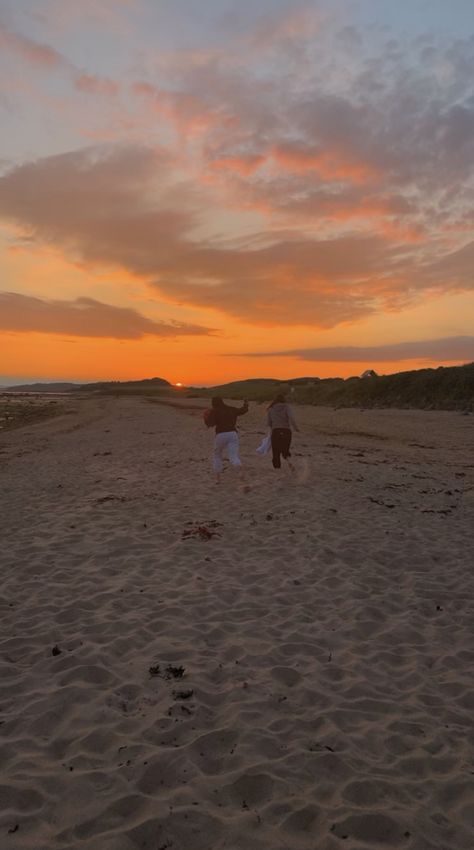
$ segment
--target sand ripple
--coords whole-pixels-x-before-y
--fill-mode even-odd
[[[472,517],[473,466],[465,463],[469,417],[418,412],[305,411],[296,479],[276,479],[266,460],[254,457],[261,410],[254,409],[242,435],[243,454],[254,468],[251,493],[241,493],[229,473],[218,490],[208,474],[209,439],[197,415],[133,400],[87,402],[75,421],[58,420],[3,436],[0,683],[0,847],[21,850],[317,850],[399,848],[410,850],[468,850],[474,846],[473,773],[469,758],[474,712],[470,532]],[[188,532],[204,526],[218,532],[207,540]],[[423,449],[423,431],[429,419],[430,448]]]

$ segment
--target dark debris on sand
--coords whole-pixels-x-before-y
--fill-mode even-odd
[[[149,667],[148,673],[152,677],[159,677],[169,681],[175,679],[180,679],[184,676],[185,672],[185,668],[182,666],[178,666],[168,665],[162,671],[160,664],[156,664]]]
[[[129,498],[123,496],[119,496],[111,494],[101,497],[100,497],[95,500],[96,504],[103,504],[107,502],[113,501],[117,501],[124,502],[129,501]]]
[[[191,688],[187,690],[181,690],[173,691],[173,696],[175,700],[185,700],[189,699],[193,696],[194,692]]]
[[[223,524],[213,520],[205,524],[196,524],[188,523],[192,526],[184,530],[182,535],[182,539],[196,538],[205,541],[209,540],[216,536],[220,536],[219,532],[215,530],[215,529]]]
[[[182,678],[185,672],[185,668],[182,666],[177,666],[167,665],[165,672],[165,678],[170,679],[175,678]]]

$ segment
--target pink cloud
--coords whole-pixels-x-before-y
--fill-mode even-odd
[[[380,170],[376,166],[358,159],[356,155],[351,155],[350,150],[344,151],[329,147],[313,149],[300,145],[279,144],[270,151],[270,156],[278,167],[282,167],[290,173],[297,173],[315,172],[324,179],[331,181],[347,181],[355,183],[367,183],[373,181],[381,176]]]
[[[35,67],[50,70],[69,66],[64,56],[56,50],[48,45],[39,43],[25,36],[9,31],[0,25],[0,47],[11,52]]]
[[[139,96],[146,98],[154,111],[171,124],[181,133],[192,135],[198,132],[208,131],[212,128],[228,124],[225,118],[224,112],[221,108],[206,104],[205,100],[199,96],[194,94],[180,91],[175,92],[155,86],[143,81],[137,81],[132,86],[132,91]]]
[[[76,75],[74,82],[75,88],[79,91],[92,94],[106,95],[112,97],[118,94],[119,88],[118,84],[112,80],[94,75],[83,73]]]
[[[229,171],[244,176],[248,176],[255,172],[265,163],[266,159],[264,155],[249,155],[222,156],[215,159],[210,162],[210,167],[215,170],[224,171]]]
[[[7,50],[12,54],[33,67],[47,72],[58,71],[63,71],[71,78],[75,89],[79,92],[95,95],[113,97],[118,94],[119,86],[115,81],[104,77],[79,71],[68,59],[57,50],[46,44],[42,44],[32,39],[10,31],[0,26],[0,48]],[[29,96],[33,96],[33,82],[28,83],[28,76],[26,80],[22,78],[21,83],[23,92],[31,91]]]

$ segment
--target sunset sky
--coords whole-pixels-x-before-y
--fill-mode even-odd
[[[308,3],[258,0],[0,0],[0,384],[37,379],[95,380],[164,377],[173,382],[210,384],[248,377],[348,376],[372,367],[382,373],[474,361],[474,45],[472,0],[322,0]]]

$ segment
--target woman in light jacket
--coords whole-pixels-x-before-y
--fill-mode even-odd
[[[289,459],[291,457],[290,448],[292,437],[292,429],[299,432],[299,429],[293,415],[290,405],[286,403],[285,395],[279,394],[271,403],[267,411],[267,424],[271,429],[272,464],[275,469],[281,468],[281,457],[288,461],[288,465],[292,471],[294,468]]]

